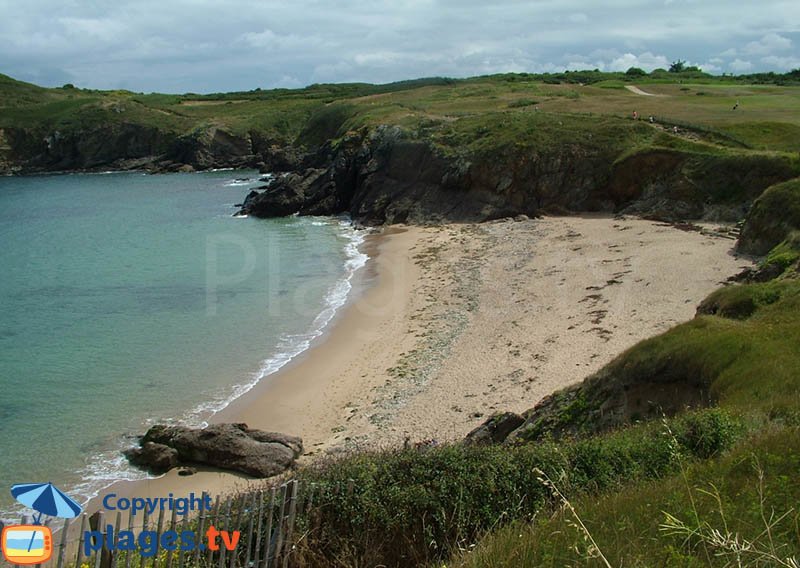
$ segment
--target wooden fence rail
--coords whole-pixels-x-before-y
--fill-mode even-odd
[[[83,514],[80,518],[53,523],[53,552],[50,560],[36,568],[288,568],[295,546],[295,525],[299,516],[309,517],[314,503],[314,486],[302,487],[299,481],[291,480],[279,486],[250,491],[221,499],[218,495],[210,511],[202,510],[191,519],[188,514],[179,517],[174,509],[170,511],[160,510],[157,515],[148,515],[146,511],[137,515],[127,513],[127,521],[122,512],[99,511],[91,516]],[[206,534],[211,528],[228,533],[216,538],[217,549],[208,548]],[[132,534],[136,547],[133,551],[119,550],[121,530],[130,544]],[[196,546],[191,549],[181,536],[184,531],[191,531]],[[177,539],[161,540],[166,531],[176,531]],[[228,538],[227,544],[237,544],[230,552],[223,536]],[[0,560],[0,564],[8,566],[7,562]]]

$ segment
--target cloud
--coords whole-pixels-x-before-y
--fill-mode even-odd
[[[626,53],[610,62],[606,68],[611,71],[625,71],[631,67],[637,67],[649,72],[657,68],[668,68],[670,64],[668,59],[662,55],[656,55],[648,51],[637,56],[631,53]]]
[[[800,69],[800,57],[796,56],[789,56],[783,57],[774,55],[772,56],[768,56],[761,59],[761,62],[772,68],[776,68],[780,70],[789,71],[795,69]]]
[[[743,60],[737,58],[729,64],[729,68],[735,72],[740,73],[751,71],[753,68],[752,62]]]
[[[46,85],[74,84],[94,88],[128,87],[137,91],[198,92],[350,81],[384,82],[433,75],[460,77],[505,71],[558,71],[581,68],[625,71],[632,66],[648,69],[668,66],[671,60],[703,61],[706,70],[745,68],[749,71],[785,70],[797,62],[799,34],[786,25],[800,20],[800,4],[779,0],[763,0],[756,5],[744,3],[732,10],[728,0],[611,0],[601,3],[578,0],[523,2],[519,0],[410,0],[402,3],[385,0],[296,0],[291,3],[278,0],[116,0],[112,2],[84,2],[56,0],[0,1],[0,72]]]
[[[776,33],[771,33],[763,36],[760,40],[748,42],[742,50],[744,54],[751,55],[762,55],[771,54],[777,51],[784,51],[792,48],[792,41],[788,38],[782,36]]]

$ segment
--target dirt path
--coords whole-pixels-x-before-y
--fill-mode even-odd
[[[626,85],[625,88],[631,92],[638,95],[654,97],[662,97],[666,95],[657,94],[646,92],[635,86]]]

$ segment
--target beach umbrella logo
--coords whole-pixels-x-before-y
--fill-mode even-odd
[[[12,496],[20,503],[34,510],[38,513],[34,520],[34,524],[40,525],[42,515],[63,518],[74,518],[82,512],[82,506],[52,484],[48,483],[39,483],[17,484],[12,486],[11,491]]]
[[[6,560],[13,564],[40,564],[48,561],[52,555],[52,531],[41,523],[42,516],[58,517],[67,519],[76,517],[83,511],[81,506],[51,483],[28,483],[11,486],[11,494],[17,501],[37,512],[32,525],[15,525],[3,527],[0,537],[0,548]]]

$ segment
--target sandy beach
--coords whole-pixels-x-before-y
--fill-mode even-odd
[[[362,275],[362,289],[335,321],[327,335],[304,354],[213,418],[217,421],[247,422],[248,426],[302,436],[305,447],[304,463],[321,455],[363,448],[389,447],[429,440],[456,441],[496,411],[524,411],[551,392],[583,379],[635,343],[693,317],[697,304],[723,281],[751,263],[733,253],[735,239],[714,225],[702,225],[703,231],[681,229],[663,223],[631,218],[584,216],[425,227],[391,227],[367,240],[371,259]],[[182,478],[174,470],[160,479],[117,484],[108,490],[119,494],[162,495],[206,491],[216,494],[263,482],[207,470]]]

